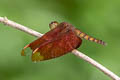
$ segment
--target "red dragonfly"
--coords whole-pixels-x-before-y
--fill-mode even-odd
[[[22,56],[25,56],[25,49],[29,47],[30,49],[31,47],[32,53],[32,57],[31,55],[32,61],[39,62],[37,61],[41,61],[51,59],[61,56],[67,53],[72,51],[72,50],[77,48],[81,45],[82,41],[82,39],[88,40],[99,44],[106,45],[106,43],[101,40],[94,38],[90,36],[85,33],[84,33],[70,24],[66,22],[59,23],[55,21],[53,23],[52,21],[49,25],[51,29],[50,31],[46,33],[41,37],[29,44],[24,47],[21,53]]]

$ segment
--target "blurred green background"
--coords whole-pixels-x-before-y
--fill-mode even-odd
[[[90,35],[103,40],[107,42],[109,44],[106,46],[104,46],[84,40],[83,41],[82,45],[78,50],[82,52],[91,57],[105,66],[115,73],[120,76],[120,36],[119,38],[120,32],[120,0],[0,0],[0,16],[6,16],[10,19],[42,33],[49,31],[49,29],[48,24],[52,21],[56,21],[61,22],[65,21],[70,23],[81,30],[82,31]],[[27,34],[18,30],[6,26],[2,24],[0,24],[0,76],[0,80],[111,80],[108,77],[94,67],[89,64],[81,59],[71,54],[68,54],[64,56],[54,59],[46,61],[35,63],[33,63],[29,57],[22,57],[20,54],[22,48],[27,44],[36,39],[36,37]]]

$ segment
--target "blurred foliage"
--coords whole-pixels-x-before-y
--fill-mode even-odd
[[[82,46],[78,49],[80,51],[86,54],[102,64],[120,76],[120,66],[119,62],[120,58],[120,45],[119,43],[120,39],[119,34],[120,36],[120,0],[0,0],[0,16],[6,16],[10,19],[42,33],[49,31],[49,29],[48,24],[52,21],[56,21],[60,22],[64,21],[68,22],[72,24],[84,32],[90,35],[103,40],[107,42],[109,46],[102,46],[98,44],[83,40]],[[31,63],[30,57],[21,57],[20,53],[22,48],[27,44],[36,39],[35,37],[27,34],[18,30],[8,27],[2,24],[0,24],[0,75],[0,79],[3,80],[67,80],[110,80],[110,78],[109,78],[101,72],[86,62],[71,54],[68,54],[59,58],[54,59],[37,63],[36,64],[32,62]]]

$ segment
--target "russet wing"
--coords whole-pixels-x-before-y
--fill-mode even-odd
[[[66,26],[64,26],[64,22],[63,24],[59,24],[55,29],[53,29],[46,33],[41,37],[34,41],[24,47],[21,53],[22,56],[25,56],[25,49],[29,47],[33,50],[31,51],[33,51],[38,47],[44,43],[47,42],[51,42],[49,41],[54,40],[54,38],[58,36],[60,32],[66,28]]]
[[[49,41],[44,43],[44,44],[38,47],[34,53],[33,51],[32,57],[32,61],[39,61],[46,60],[58,57],[63,55],[71,51],[76,48],[77,48],[81,45],[82,41],[81,38],[77,37],[75,33],[70,29],[66,31],[65,29],[66,32],[61,32],[61,34],[60,35],[56,37],[52,40],[49,42]]]
[[[61,23],[55,28],[45,34],[41,37],[31,43],[24,47],[24,49],[23,49],[21,54],[24,56],[25,55],[24,52],[26,48],[30,47],[32,50],[32,61],[39,61],[46,60],[58,57],[63,55],[73,50],[74,49],[78,48],[81,44],[82,42],[81,38],[80,38],[75,34],[74,30],[75,28],[70,24],[64,22],[62,23]]]

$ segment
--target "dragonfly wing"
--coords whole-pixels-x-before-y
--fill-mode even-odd
[[[58,37],[54,38],[55,39],[49,42],[46,42],[42,45],[38,47],[34,53],[32,55],[32,61],[39,61],[46,60],[58,57],[63,55],[73,50],[74,49],[79,47],[82,41],[81,38],[77,37],[75,33],[70,29],[71,30],[69,30],[66,32],[59,35]]]
[[[46,33],[41,37],[34,41],[24,47],[21,53],[22,57],[23,56],[26,54],[24,53],[26,48],[30,47],[33,51],[38,47],[43,44],[43,43],[48,42],[52,40],[59,35],[60,32],[66,28],[67,27],[63,24],[65,23],[62,23],[57,26],[57,27]]]

